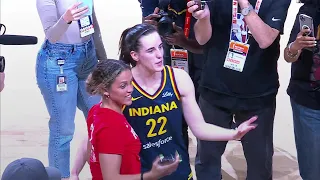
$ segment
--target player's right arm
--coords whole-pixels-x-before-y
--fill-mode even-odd
[[[240,125],[236,130],[223,128],[215,125],[211,124],[205,122],[203,116],[195,98],[195,94],[194,85],[190,77],[184,70],[173,68],[176,79],[178,89],[180,93],[182,105],[183,113],[187,123],[191,130],[194,135],[198,138],[202,140],[213,141],[223,141],[239,139],[245,135],[248,132],[256,127],[253,123],[258,117],[253,117]]]

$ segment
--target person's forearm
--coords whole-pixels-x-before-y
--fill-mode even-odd
[[[252,35],[257,42],[260,48],[263,49],[267,48],[272,44],[279,34],[279,31],[270,27],[270,26],[263,22],[263,21],[253,9],[248,15],[244,17],[245,20]],[[249,7],[249,2],[248,2],[244,4],[240,4],[240,7],[241,9]]]
[[[117,177],[108,177],[103,179],[108,180],[115,180],[113,179],[122,180],[141,180],[141,174],[133,175],[119,175],[121,174],[117,175]],[[155,177],[149,172],[145,173],[143,175],[143,180],[152,180],[159,179]]]
[[[194,29],[195,37],[197,41],[200,45],[204,45],[205,44],[209,41],[212,35],[212,26],[210,21],[210,17],[205,18],[200,20],[197,20],[194,26]]]
[[[184,42],[182,47],[191,52],[195,54],[201,54],[203,53],[203,49],[201,45],[194,39],[186,39],[186,41]]]
[[[236,134],[236,131],[232,129],[221,128],[221,127],[207,123],[203,122],[204,123],[198,123],[196,127],[190,127],[192,132],[197,138],[201,140],[212,141],[224,141],[233,140]]]
[[[72,175],[76,175],[78,176],[82,170],[86,162],[89,161],[89,150],[88,139],[84,139],[82,143],[81,143],[79,148],[78,149],[76,156],[75,162],[74,163],[74,167],[72,169],[71,173]]]
[[[293,50],[291,47],[290,52],[288,47],[287,46],[284,51],[284,58],[287,62],[291,63],[297,61],[301,53],[301,51],[297,50]]]

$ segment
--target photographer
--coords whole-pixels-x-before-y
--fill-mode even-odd
[[[194,84],[196,92],[196,100],[198,101],[199,96],[198,87],[200,80],[204,58],[203,53],[203,47],[195,40],[192,26],[193,27],[195,20],[191,15],[192,14],[187,14],[187,0],[141,0],[141,5],[143,18],[143,22],[144,22],[158,26],[159,31],[159,20],[161,17],[161,11],[167,12],[170,19],[174,22],[172,25],[174,33],[162,34],[161,31],[163,29],[171,29],[169,28],[162,28],[159,32],[163,39],[164,45],[164,63],[171,66],[186,69],[190,76]],[[175,51],[175,49],[180,50],[186,54],[187,54],[187,62],[183,63],[180,61],[176,61],[175,57],[171,56],[171,51]],[[189,141],[188,134],[188,127],[184,121],[183,134],[185,142],[188,148]],[[189,23],[185,23],[187,18],[188,20]]]
[[[283,32],[284,25],[291,0],[234,0],[230,1],[220,0],[213,1],[209,1],[203,10],[198,10],[198,6],[195,1],[188,1],[188,10],[197,20],[194,26],[195,36],[200,45],[204,45],[206,60],[202,75],[200,87],[200,98],[199,103],[206,122],[227,128],[235,128],[240,123],[252,115],[258,115],[257,126],[256,130],[249,133],[241,140],[247,164],[247,180],[272,180],[273,132],[273,126],[276,107],[276,97],[279,86],[277,67],[277,63],[280,53],[280,36]],[[195,167],[198,180],[221,180],[221,157],[225,150],[227,142],[215,142],[199,141]]]
[[[320,176],[320,160],[319,156],[320,148],[320,123],[320,78],[319,74],[320,66],[319,42],[320,38],[319,36],[320,12],[319,10],[320,6],[319,0],[300,0],[304,5],[300,7],[299,11],[296,17],[287,46],[284,51],[284,57],[287,62],[291,63],[291,77],[287,92],[290,98],[292,108],[294,129],[295,138],[297,153],[299,168],[302,179],[309,180],[317,180]],[[305,14],[313,19],[313,25],[314,29],[305,29],[299,28],[306,23],[305,22],[302,14]],[[313,33],[308,36],[304,36],[304,34],[308,34]]]

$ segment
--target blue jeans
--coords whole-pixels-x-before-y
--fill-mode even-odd
[[[100,96],[91,96],[86,92],[85,83],[87,77],[96,65],[97,61],[93,40],[78,45],[64,44],[57,43],[53,44],[46,40],[43,44],[37,56],[36,73],[37,82],[44,99],[50,117],[49,124],[49,144],[48,151],[49,165],[58,168],[61,172],[62,178],[66,178],[70,176],[70,143],[73,138],[75,127],[74,118],[75,120],[76,107],[78,107],[83,113],[86,119],[89,110],[92,106],[100,101]],[[67,87],[67,91],[56,91],[57,79],[61,74],[60,67],[57,63],[57,59],[61,59],[65,60],[62,75],[66,77]]]
[[[296,145],[300,174],[303,180],[320,180],[320,110],[314,110],[298,104],[291,98],[291,103],[293,114],[294,130]]]

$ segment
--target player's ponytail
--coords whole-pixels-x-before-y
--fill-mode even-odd
[[[125,63],[129,64],[134,67],[136,64],[136,62],[132,57],[130,53],[133,51],[138,52],[141,46],[140,41],[139,41],[141,37],[157,31],[155,27],[149,24],[144,23],[142,24],[138,24],[130,28],[125,29],[122,33],[120,38],[119,45],[119,59],[124,61]]]

